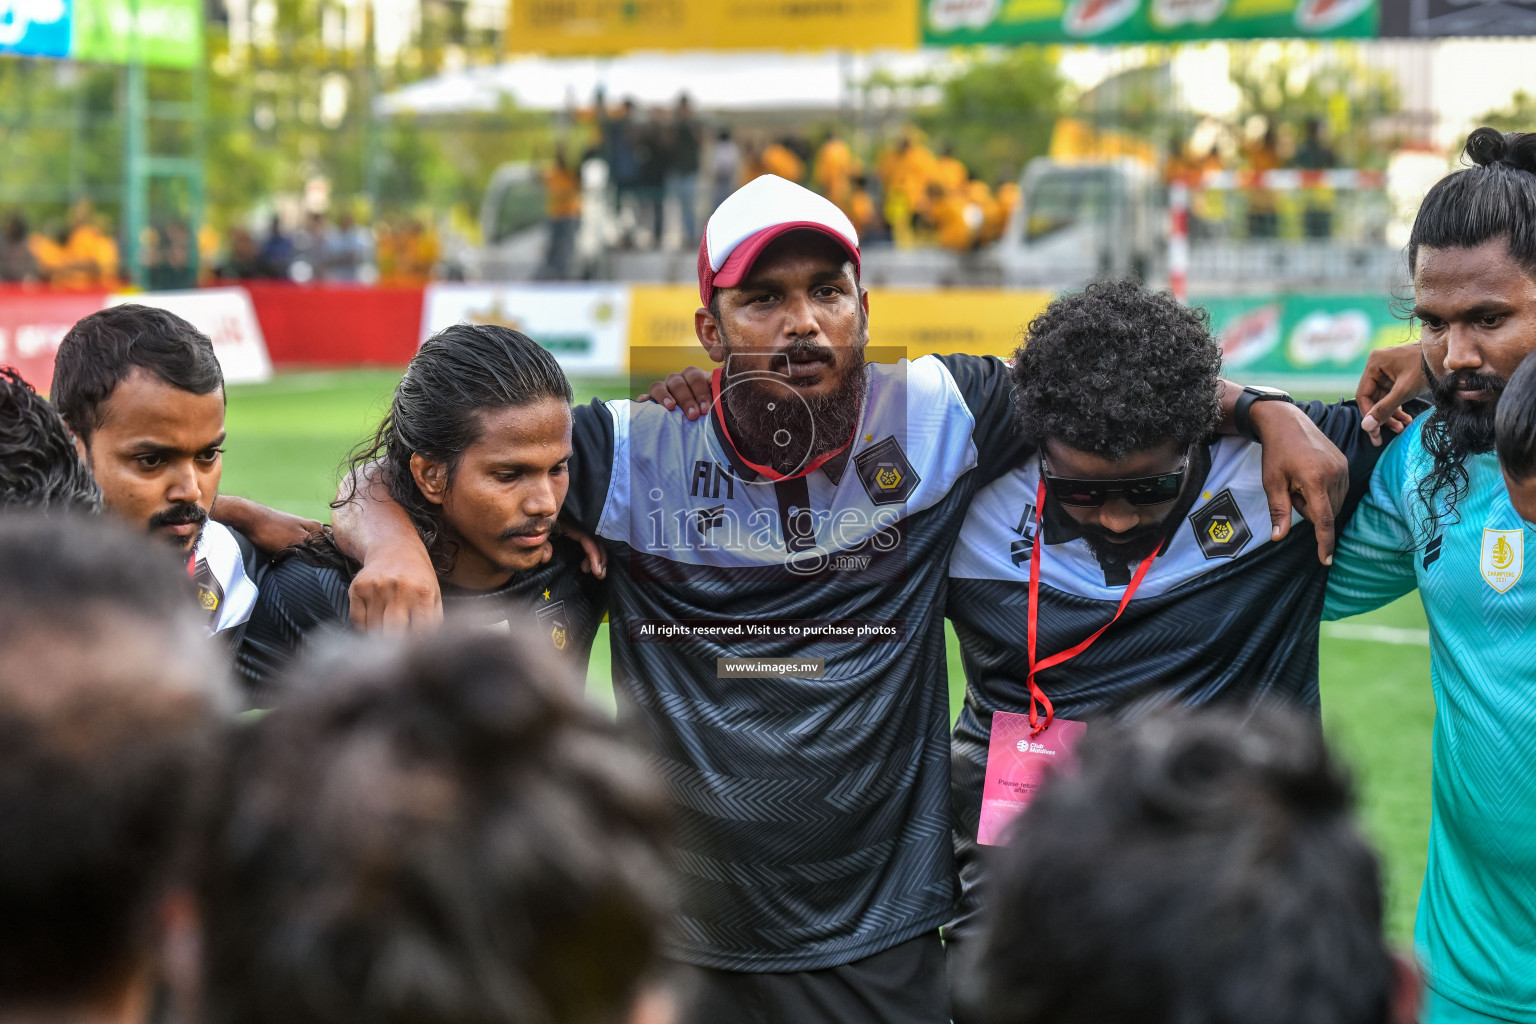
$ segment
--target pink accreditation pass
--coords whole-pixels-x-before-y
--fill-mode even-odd
[[[984,845],[1000,845],[1008,827],[1033,798],[1047,772],[1071,767],[1075,762],[1075,747],[1086,731],[1086,723],[1057,718],[1043,731],[1035,736],[1027,715],[999,711],[993,714],[977,841]]]

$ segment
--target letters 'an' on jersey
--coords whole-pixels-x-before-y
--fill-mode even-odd
[[[598,403],[576,410],[572,486],[566,509],[610,542],[614,668],[621,715],[637,723],[651,747],[680,816],[677,845],[681,908],[669,953],[693,964],[748,972],[810,970],[852,962],[939,926],[950,915],[954,894],[948,799],[948,701],[942,620],[948,558],[973,492],[1022,454],[1012,430],[1006,367],[993,357],[929,357],[868,366],[869,395],[848,452],[804,476],[775,483],[742,464],[712,415],[694,422],[654,404]],[[729,678],[717,658],[824,658],[823,678]]]

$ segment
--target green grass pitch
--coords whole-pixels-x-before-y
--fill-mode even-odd
[[[1361,792],[1365,827],[1382,853],[1386,868],[1390,935],[1399,946],[1408,946],[1424,863],[1429,814],[1430,737],[1434,711],[1429,679],[1429,651],[1422,641],[1425,619],[1416,595],[1352,622],[1342,631],[1325,627],[1320,653],[1324,719],[1331,737],[1353,764]],[[282,375],[269,384],[231,387],[223,490],[325,520],[339,467],[350,447],[370,434],[387,405],[398,371],[354,371]],[[612,706],[605,631],[594,650],[590,688],[596,701]],[[624,381],[577,381],[577,401],[625,395]],[[950,703],[957,712],[964,685],[956,642],[949,635]]]

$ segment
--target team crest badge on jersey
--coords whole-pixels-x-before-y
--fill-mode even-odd
[[[196,588],[200,608],[208,615],[211,622],[216,621],[224,596],[223,587],[205,559],[199,559],[194,572],[193,581]]]
[[[1483,577],[1492,588],[1501,593],[1508,591],[1521,577],[1523,569],[1523,530],[1500,530],[1484,529],[1480,565]]]
[[[548,630],[551,641],[556,650],[565,651],[569,637],[568,625],[563,614],[564,602],[558,601],[543,607],[539,608],[537,614],[542,625]]]
[[[1223,490],[1188,518],[1204,556],[1208,559],[1235,557],[1251,539],[1252,535],[1230,490]]]
[[[867,448],[854,457],[860,480],[873,503],[877,505],[895,504],[906,501],[914,491],[919,479],[893,436],[888,436],[879,442]]]

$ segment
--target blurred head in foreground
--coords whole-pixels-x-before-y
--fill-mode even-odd
[[[1125,727],[1090,731],[1081,748],[1080,771],[1048,781],[1015,826],[1011,844],[999,852],[994,903],[968,993],[982,1024],[1385,1024],[1413,1021],[1416,985],[1411,968],[1396,961],[1383,939],[1381,887],[1377,859],[1353,823],[1351,792],[1343,770],[1330,758],[1316,724],[1267,709],[1246,720],[1230,714],[1168,714]]]
[[[1526,357],[1510,378],[1499,401],[1496,414],[1496,449],[1512,504],[1526,522],[1536,524],[1536,356]]]
[[[9,512],[0,521],[0,1017],[47,1015],[128,1024],[146,1018],[153,983],[165,952],[185,947],[191,917],[186,852],[216,752],[221,713],[228,705],[227,679],[187,594],[187,576],[113,521]]]
[[[140,530],[146,530],[185,551],[193,550],[217,495],[222,468],[225,404],[222,373],[210,340],[187,321],[164,310],[126,303],[81,318],[66,334],[57,352],[50,399],[77,438],[79,450],[100,486],[107,509]]]
[[[643,762],[585,702],[567,670],[544,645],[524,635],[449,629],[423,642],[350,641],[300,669],[318,680],[243,735],[211,844],[204,891],[207,1021],[216,1024],[651,1024],[666,1021],[666,1008],[647,989],[666,897],[662,794]]]
[[[84,462],[80,458],[69,431],[53,407],[11,367],[0,367],[0,508],[33,507],[49,513],[71,510],[94,512],[101,506],[101,493]]]

